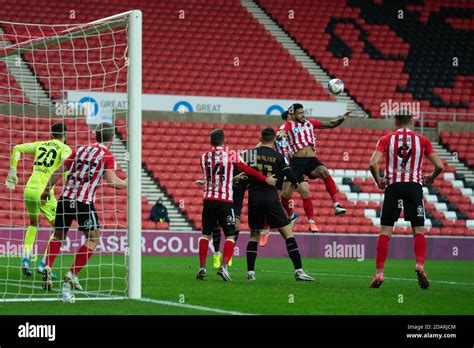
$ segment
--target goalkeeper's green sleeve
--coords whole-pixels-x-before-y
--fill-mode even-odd
[[[28,153],[34,153],[36,149],[36,144],[34,143],[25,143],[23,144],[17,145],[13,148],[11,157],[10,162],[10,168],[14,170],[18,169],[17,168],[17,165],[20,159],[21,155],[21,154]]]

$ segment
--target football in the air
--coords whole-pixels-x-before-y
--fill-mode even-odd
[[[328,83],[328,88],[330,92],[337,95],[344,91],[344,83],[342,80],[338,79],[331,79]]]

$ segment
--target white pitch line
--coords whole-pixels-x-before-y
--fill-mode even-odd
[[[203,306],[187,304],[183,304],[169,301],[160,300],[148,298],[140,298],[142,299],[138,299],[138,301],[158,304],[170,306],[177,307],[192,309],[210,312],[223,314],[234,315],[255,315],[253,314],[240,312],[220,309],[218,308],[207,307]]]
[[[192,309],[223,314],[234,315],[253,315],[253,314],[208,307],[196,305],[176,303],[176,302],[146,298],[142,298],[137,300],[139,301],[177,307]],[[76,301],[96,300],[127,300],[127,297],[102,294],[94,292],[86,292],[76,292],[76,294],[94,295],[98,297],[89,297],[85,298],[77,297],[75,299]],[[29,298],[4,299],[0,299],[0,302],[30,302],[53,301],[60,301],[63,299],[59,296],[55,297]],[[37,286],[22,284],[17,286],[34,289],[42,289],[41,287]],[[56,289],[52,289],[53,292],[60,294],[60,290]],[[0,284],[11,285],[4,282],[0,280]]]
[[[312,275],[332,276],[341,277],[364,278],[370,279],[370,276],[360,275],[341,274],[337,273],[319,273],[311,272]],[[463,285],[474,286],[474,283],[464,282],[458,282],[439,280],[430,280],[430,283],[438,283],[456,285]],[[390,280],[413,281],[419,281],[415,278],[409,278],[387,277],[383,277],[386,279]],[[270,273],[293,273],[295,272],[283,271],[261,270],[259,271]]]

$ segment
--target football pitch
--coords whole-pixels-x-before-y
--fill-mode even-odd
[[[427,260],[426,268],[431,284],[428,290],[419,289],[414,270],[414,260],[390,260],[386,262],[385,282],[380,289],[369,289],[368,285],[374,269],[374,260],[368,259],[360,262],[353,259],[304,259],[304,269],[316,278],[316,282],[295,282],[289,258],[257,258],[256,272],[257,280],[251,283],[246,280],[246,257],[235,257],[231,270],[232,282],[224,282],[216,273],[209,258],[207,278],[203,281],[197,281],[195,277],[197,270],[197,257],[173,256],[142,256],[142,301],[124,299],[96,301],[78,300],[74,303],[64,303],[60,301],[38,302],[0,302],[0,315],[96,315],[101,314],[198,315],[254,314],[273,315],[437,315],[474,314],[474,262],[468,261]],[[123,291],[125,287],[125,270],[123,266],[125,261],[122,257],[98,256],[92,258],[86,274],[87,266],[80,275],[81,280],[87,275],[91,280],[81,282],[90,291],[100,291],[111,287],[112,278],[114,289]],[[5,266],[8,259],[0,259],[0,292],[45,295],[40,286],[40,275],[35,273],[33,280],[21,278],[19,269]],[[72,261],[71,256],[63,256],[65,266]],[[9,259],[9,265],[19,265],[19,259]],[[105,265],[112,262],[117,265],[113,272]],[[60,282],[54,282],[54,288],[59,290]],[[76,292],[76,299],[82,296]],[[19,280],[23,286],[18,288]]]

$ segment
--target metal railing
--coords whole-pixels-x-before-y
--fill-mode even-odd
[[[470,119],[466,122],[474,122],[474,113],[449,112],[434,112],[420,111],[418,117],[415,117],[416,127],[419,128],[419,133],[424,134],[424,130],[426,122],[457,122],[459,117],[467,117]],[[433,117],[433,115],[440,115],[449,116],[449,119],[441,119],[438,117]],[[389,119],[393,118],[393,115],[386,115],[385,118]]]
[[[470,118],[468,122],[474,122],[474,113],[467,113],[445,112],[425,112],[421,111],[420,113],[420,117],[416,120],[420,125],[420,133],[423,134],[426,122],[438,122],[443,121],[447,122],[451,121],[453,122],[457,122],[459,116],[466,116]],[[443,115],[452,117],[452,119],[448,120],[441,120],[438,118],[433,118],[428,115]]]

